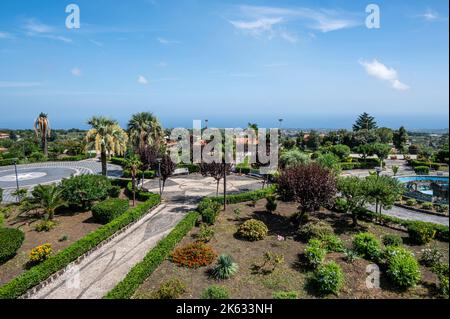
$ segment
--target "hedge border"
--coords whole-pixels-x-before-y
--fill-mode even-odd
[[[123,280],[104,297],[104,299],[129,299],[139,287],[156,269],[168,256],[175,247],[195,225],[199,217],[198,213],[194,211],[187,214],[187,216],[175,226],[173,230],[152,249],[148,253],[144,258],[144,260],[134,266]]]
[[[129,210],[109,223],[90,233],[42,263],[23,273],[6,284],[0,287],[0,299],[15,299],[20,297],[32,288],[38,285],[49,278],[53,275],[60,272],[66,266],[87,254],[93,249],[101,244],[119,231],[137,221],[142,217],[146,215],[149,210],[160,203],[160,199],[159,195],[155,194],[152,198],[136,207]]]
[[[263,189],[246,192],[235,194],[227,195],[226,200],[227,204],[232,204],[244,202],[254,200],[259,200],[264,198],[275,193],[276,191],[276,185],[271,185]],[[223,196],[218,196],[216,197],[207,197],[204,199],[208,198],[212,200],[221,204],[223,204],[224,200]]]
[[[401,226],[405,228],[412,224],[420,224],[429,226],[433,228],[436,232],[435,238],[442,241],[449,242],[449,228],[448,226],[427,222],[411,220],[405,220],[395,217],[382,214],[378,214],[367,209],[360,209],[359,214],[362,218],[372,222],[376,220],[380,221],[383,225],[394,224]]]

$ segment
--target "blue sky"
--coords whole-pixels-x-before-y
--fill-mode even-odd
[[[350,127],[356,115],[364,111],[374,114],[382,125],[396,127],[403,125],[412,128],[447,128],[449,107],[449,49],[448,0],[418,1],[249,1],[139,0],[121,1],[1,0],[0,8],[0,127],[31,128],[34,117],[41,111],[48,113],[55,128],[84,127],[89,116],[101,114],[116,118],[124,125],[132,112],[153,111],[167,127],[190,126],[193,119],[209,119],[211,126],[226,127],[245,126],[250,120],[266,127],[277,127],[277,118],[285,118],[283,127],[326,128]],[[65,25],[65,6],[73,2],[80,7],[81,28],[69,30]],[[367,29],[365,8],[370,3],[378,4],[381,11],[381,29]]]

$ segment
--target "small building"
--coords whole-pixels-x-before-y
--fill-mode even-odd
[[[10,136],[10,134],[6,133],[0,132],[0,139],[8,139]]]

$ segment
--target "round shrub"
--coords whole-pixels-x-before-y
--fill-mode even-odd
[[[217,255],[210,246],[204,243],[200,242],[194,242],[183,247],[176,249],[170,256],[171,261],[177,265],[186,267],[191,268],[197,268],[209,265],[213,262]]]
[[[15,256],[18,249],[22,246],[25,236],[21,230],[13,228],[0,228],[0,263],[3,263]]]
[[[98,175],[81,175],[77,176],[74,176],[70,178],[62,180],[61,184],[63,191],[63,196],[66,201],[73,205],[78,205],[85,209],[91,208],[93,202],[106,199],[108,196],[108,192],[111,187],[111,182],[107,177]]]
[[[407,199],[406,204],[408,206],[412,206],[410,207],[417,205],[417,200],[415,199]]]
[[[230,298],[228,289],[224,287],[214,285],[207,288],[202,292],[201,299],[228,299]]]
[[[333,234],[334,235],[328,235],[321,238],[321,240],[325,249],[330,252],[343,252],[345,251],[345,247],[343,242],[340,238]]]
[[[308,243],[305,249],[305,257],[310,267],[316,268],[322,264],[325,258],[327,252],[325,248],[322,247],[322,243],[320,240],[316,239],[311,239]]]
[[[264,239],[267,235],[268,233],[268,229],[266,225],[261,221],[253,219],[251,219],[246,221],[241,225],[240,226],[238,230],[238,236],[247,240],[251,241],[255,241]]]
[[[448,205],[440,204],[442,205],[436,205],[435,207],[436,211],[440,213],[444,213],[448,212],[449,208],[448,209]]]
[[[162,284],[158,290],[152,293],[151,297],[154,299],[161,299],[166,300],[175,299],[179,298],[182,294],[186,292],[186,286],[184,282],[179,279],[172,279]]]
[[[386,256],[387,274],[391,281],[396,285],[401,288],[406,288],[411,287],[415,285],[419,282],[421,278],[421,274],[418,262],[414,257],[412,253],[401,247],[389,246],[385,254]]]
[[[420,222],[411,222],[407,224],[407,229],[411,242],[415,244],[422,245],[426,244],[432,241],[435,236],[436,232],[436,231],[432,225],[426,223]]]
[[[123,199],[111,198],[97,204],[92,208],[92,214],[95,220],[100,223],[105,224],[109,223],[111,221],[126,212],[129,208],[129,202],[127,199]]]
[[[391,234],[387,234],[383,236],[383,244],[386,246],[400,246],[403,244],[403,240],[402,239],[399,235]]]
[[[303,225],[301,225],[298,231],[299,236],[305,240],[308,240],[312,238],[318,238],[320,239],[330,235],[333,235],[334,233],[333,229],[330,224],[322,220],[314,219],[312,219]]]
[[[422,249],[421,254],[420,261],[424,266],[431,267],[441,262],[441,259],[445,256],[436,248],[438,247],[432,246],[434,247],[429,247]]]
[[[429,173],[430,168],[427,166],[416,166],[414,169],[415,173],[419,175],[428,175]]]
[[[427,210],[432,210],[433,208],[433,204],[430,202],[424,202],[421,207],[422,209]]]
[[[30,263],[35,264],[41,263],[42,262],[48,259],[52,253],[52,245],[47,243],[36,247],[32,249],[29,255],[29,259]]]
[[[111,187],[108,191],[108,193],[109,197],[114,198],[118,198],[120,195],[121,190],[120,186],[111,186]]]
[[[354,237],[353,242],[353,247],[356,252],[362,257],[369,260],[373,261],[377,261],[381,254],[381,246],[379,240],[373,234],[369,233],[359,233]]]
[[[342,270],[340,266],[335,262],[333,261],[319,267],[314,273],[312,278],[312,282],[320,294],[326,295],[327,294],[333,294],[337,295],[344,285],[344,275]]]

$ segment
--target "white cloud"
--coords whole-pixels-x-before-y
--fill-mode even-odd
[[[10,33],[6,32],[4,32],[0,31],[0,39],[12,39],[13,37]]]
[[[25,31],[25,34],[31,37],[38,37],[50,39],[59,41],[71,44],[72,40],[66,37],[56,34],[54,27],[42,23],[36,19],[32,18],[27,20],[23,26],[23,30]]]
[[[37,82],[20,82],[4,81],[0,81],[0,88],[27,88],[41,86],[41,83]]]
[[[388,67],[375,59],[371,62],[361,60],[358,62],[362,65],[366,71],[368,75],[372,76],[381,80],[388,81],[394,89],[401,91],[408,90],[410,87],[399,80],[397,70]]]
[[[148,83],[148,80],[144,77],[145,76],[139,75],[137,82],[140,84],[145,85],[149,84]]]
[[[264,35],[270,38],[278,36],[287,41],[293,43],[298,41],[297,36],[281,27],[290,23],[288,22],[297,21],[304,22],[305,27],[311,29],[320,31],[324,33],[353,27],[361,25],[363,20],[359,21],[355,19],[355,14],[339,11],[304,8],[299,7],[291,8],[270,7],[258,6],[239,6],[236,15],[241,18],[228,20],[234,27],[250,35],[258,37]]]
[[[160,62],[155,65],[162,68],[164,68],[168,66],[168,65],[169,64],[163,61]]]
[[[104,44],[100,42],[92,39],[88,40],[93,44],[99,47],[102,47],[103,45]]]
[[[166,45],[173,44],[177,44],[181,43],[179,41],[166,39],[167,38],[158,37],[157,40],[160,43]]]
[[[78,68],[76,67],[71,70],[71,74],[74,76],[79,77],[82,75],[82,71]]]
[[[427,21],[434,21],[439,19],[439,14],[435,11],[432,10],[428,8],[426,12],[422,14],[418,15],[418,17],[423,19]]]

